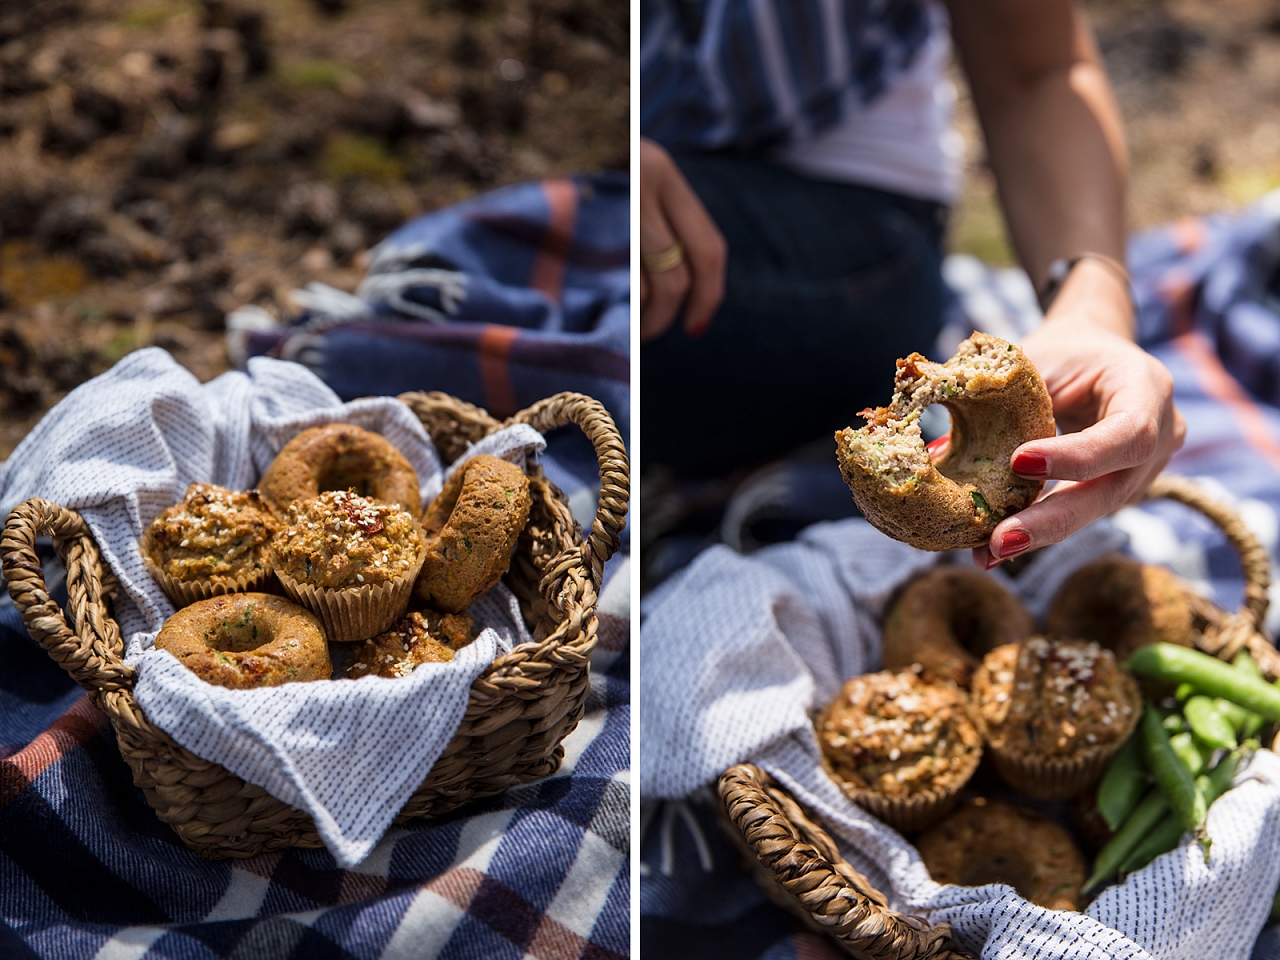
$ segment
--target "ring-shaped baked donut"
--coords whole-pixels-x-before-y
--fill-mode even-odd
[[[397,505],[415,517],[422,511],[419,479],[414,469],[399,450],[382,436],[354,425],[334,423],[304,430],[289,441],[272,462],[258,484],[259,493],[272,512],[281,517],[293,501],[311,499],[328,490],[354,490],[358,495]]]
[[[1157,642],[1193,646],[1193,611],[1185,589],[1174,575],[1164,567],[1144,564],[1119,554],[1102,557],[1079,568],[1066,579],[1052,599],[1046,619],[1046,633],[1054,638],[1091,640],[1111,650],[1122,663],[1141,646]]]
[[[490,455],[477,455],[454,472],[439,495],[428,506],[421,521],[427,540],[426,559],[414,589],[417,596],[438,611],[458,613],[497,583],[507,571],[516,542],[527,521],[531,502],[528,479],[519,467]]]
[[[245,689],[330,678],[332,670],[326,639],[319,619],[309,611],[281,597],[260,593],[235,593],[199,601],[180,610],[165,623],[155,641],[155,648],[171,652],[181,663],[206,682],[234,689]]]
[[[933,363],[917,353],[899,361],[891,405],[861,412],[869,422],[860,429],[847,428],[836,433],[840,468],[858,507],[869,522],[893,538],[927,551],[975,547],[988,541],[997,522],[1033,503],[1045,481],[1020,478],[1010,471],[1012,451],[1027,441],[1054,436],[1055,428],[1051,401],[1038,371],[1017,345],[977,332],[961,344],[955,356],[943,364]],[[935,464],[925,445],[918,420],[931,404],[944,404],[951,414],[950,444]]]
[[[1048,909],[1080,910],[1081,890],[1087,875],[1086,861],[1067,830],[1040,813],[1004,802],[976,798],[921,835],[915,843],[934,882],[974,887],[1001,882],[1012,886],[1024,899]]]
[[[938,566],[911,581],[892,604],[884,621],[882,659],[886,670],[903,670],[917,663],[934,679],[948,679],[967,689],[982,657],[996,647],[1028,638],[1035,633],[1035,621],[1020,600],[990,576],[974,568],[962,566]]]

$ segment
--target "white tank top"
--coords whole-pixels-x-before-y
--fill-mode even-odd
[[[917,54],[915,61],[881,96],[837,124],[809,138],[789,142],[772,153],[772,160],[794,172],[817,179],[853,183],[950,205],[958,194],[964,145],[962,136],[952,125],[957,92],[945,73],[951,54],[949,19],[940,4],[930,4],[932,27],[930,38]]]

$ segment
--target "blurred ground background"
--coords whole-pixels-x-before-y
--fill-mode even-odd
[[[368,247],[409,217],[505,183],[628,164],[629,122],[628,3],[607,0],[0,0],[0,460],[6,457],[40,416],[69,390],[141,346],[160,345],[203,380],[226,370],[223,315],[245,302],[288,314],[287,291],[314,280],[353,290]]]
[[[1129,220],[1132,230],[1147,227],[1188,214],[1238,208],[1280,185],[1280,3],[1275,0],[1084,0],[1124,118],[1131,157]],[[1013,264],[972,107],[958,73],[960,127],[966,142],[966,183],[952,223],[951,248],[1001,265]]]

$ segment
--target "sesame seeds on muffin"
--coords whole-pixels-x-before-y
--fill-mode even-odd
[[[974,681],[974,695],[992,743],[1008,749],[1054,757],[1070,755],[1083,747],[1109,744],[1128,736],[1136,712],[1131,691],[1133,683],[1116,662],[1114,655],[1094,642],[1061,640],[1053,641],[1037,636],[1020,645],[1010,644],[989,653]]]
[[[212,484],[191,483],[182,501],[164,510],[145,530],[140,545],[141,552],[153,571],[181,584],[207,581],[209,585],[229,589],[243,589],[246,583],[259,583],[265,578],[270,566],[269,547],[278,525],[261,502],[256,491],[234,491]]]
[[[407,676],[425,662],[448,662],[457,650],[471,641],[474,623],[468,614],[444,614],[433,611],[411,613],[389,630],[358,645],[353,654],[352,662],[345,675],[352,680],[369,674],[396,679]]]
[[[849,679],[818,720],[817,733],[826,759],[833,773],[854,788],[871,790],[890,797],[903,797],[928,791],[949,792],[957,789],[972,773],[981,750],[981,734],[970,716],[967,696],[951,683],[925,683],[915,670],[896,673],[884,672]]]
[[[398,507],[359,496],[349,491],[329,491],[312,499],[291,504],[287,513],[286,527],[274,541],[274,559],[279,570],[294,580],[325,589],[381,584],[398,579],[414,571],[422,550],[422,541],[414,518]]]

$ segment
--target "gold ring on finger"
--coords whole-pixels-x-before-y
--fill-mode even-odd
[[[683,246],[677,241],[668,249],[659,253],[650,255],[642,255],[642,263],[650,273],[661,273],[670,271],[684,263],[685,253]]]

